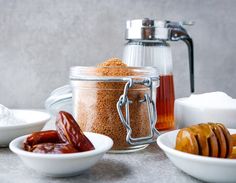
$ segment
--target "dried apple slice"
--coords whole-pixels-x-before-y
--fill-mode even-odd
[[[233,142],[233,146],[236,146],[236,134],[232,134],[231,137]]]
[[[219,148],[218,157],[223,158],[225,158],[227,154],[227,147],[226,140],[224,134],[222,130],[219,126],[214,123],[208,123],[215,134],[216,136]]]
[[[201,130],[202,135],[206,137],[209,149],[209,156],[212,157],[218,157],[219,148],[218,144],[217,139],[214,132],[212,130],[209,124],[200,124],[198,125],[200,132]]]
[[[195,136],[197,140],[199,147],[199,155],[208,156],[210,155],[210,152],[208,144],[208,140],[206,136],[203,132],[202,129],[200,129],[199,125],[195,125],[190,127],[189,128],[191,129]]]
[[[176,145],[175,149],[184,152],[198,155],[199,153],[198,143],[195,137],[193,132],[188,128],[182,128],[178,133],[176,139]]]
[[[226,157],[230,157],[231,154],[233,149],[233,142],[230,134],[226,127],[222,124],[221,123],[217,123],[217,124],[221,129],[225,137],[226,141],[227,150]]]
[[[232,150],[232,152],[230,156],[228,157],[231,159],[236,159],[236,147],[234,146]]]

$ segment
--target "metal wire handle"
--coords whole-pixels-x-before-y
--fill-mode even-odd
[[[154,101],[152,99],[152,89],[153,87],[152,82],[153,82],[151,78],[144,79],[143,81],[134,81],[131,77],[127,82],[124,88],[124,93],[120,97],[117,103],[117,109],[120,119],[122,123],[125,127],[127,131],[126,142],[132,145],[139,145],[148,144],[152,143],[156,141],[156,137],[160,134],[158,130],[155,127],[157,117],[156,108]],[[129,88],[133,87],[136,84],[141,84],[149,88],[150,90],[150,95],[146,93],[144,95],[144,99],[143,99],[138,102],[146,102],[148,113],[149,122],[151,130],[149,135],[145,137],[133,138],[132,135],[132,129],[130,125],[130,123],[129,104],[133,102],[128,99],[128,92]],[[122,107],[125,106],[125,117],[122,112]]]

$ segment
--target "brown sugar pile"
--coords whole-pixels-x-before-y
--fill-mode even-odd
[[[127,67],[127,64],[123,63],[123,61],[121,59],[117,58],[113,58],[109,59],[100,64],[98,64],[98,67],[113,67],[111,66],[120,67]]]
[[[96,72],[97,72],[96,75],[101,76],[128,76],[133,75],[133,72],[128,68],[126,64],[122,62],[123,61],[117,58],[111,58],[100,64],[98,64]]]
[[[83,131],[89,131],[106,135],[112,138],[114,142],[112,150],[127,150],[133,148],[126,141],[126,129],[120,120],[117,110],[116,105],[120,97],[123,93],[126,81],[86,81],[86,85],[83,81],[79,81],[78,88],[79,88],[75,93],[75,102],[74,106],[76,111],[75,117]],[[142,137],[146,136],[150,133],[150,129],[148,119],[147,107],[145,101],[144,103],[138,102],[144,98],[144,93],[147,93],[148,88],[144,88],[143,86],[137,86],[139,87],[130,88],[128,93],[128,97],[131,102],[129,110],[130,110],[130,124],[132,128],[132,137]],[[135,75],[134,71],[131,69],[119,59],[114,58],[106,61],[98,65],[95,75],[99,76],[110,77],[119,76],[120,78]],[[125,111],[123,108],[123,113],[125,116]]]

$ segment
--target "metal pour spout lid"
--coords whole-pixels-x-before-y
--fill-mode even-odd
[[[180,22],[175,22],[164,20],[162,21],[146,18],[142,19],[126,20],[126,34],[125,38],[128,40],[133,40],[131,39],[138,40],[171,40],[171,32],[170,34],[171,29],[177,29],[182,32],[187,34],[186,30],[183,27],[183,25],[192,25],[195,23],[191,21],[189,22],[184,21]]]

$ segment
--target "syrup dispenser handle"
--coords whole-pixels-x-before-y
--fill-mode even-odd
[[[189,66],[190,78],[190,82],[191,92],[194,93],[195,89],[194,84],[195,86],[194,81],[194,55],[193,46],[193,42],[191,38],[189,36],[188,38],[182,39],[187,45],[188,46],[189,62]]]
[[[168,26],[166,27],[170,28],[169,31],[169,39],[172,41],[176,41],[180,40],[184,41],[187,45],[188,47],[189,63],[190,81],[190,86],[192,94],[195,90],[194,85],[194,55],[193,42],[191,38],[188,34],[186,30],[181,26],[184,25],[192,25],[195,23],[193,22],[168,22],[167,24]]]

